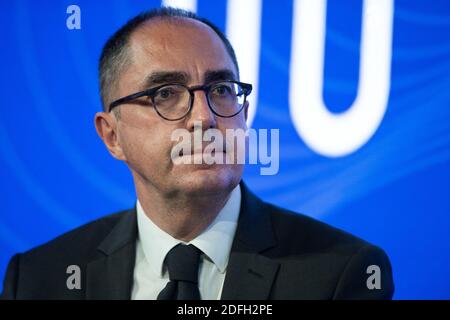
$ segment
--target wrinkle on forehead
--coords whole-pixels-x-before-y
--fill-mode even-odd
[[[201,53],[202,60],[219,61],[222,65],[216,67],[222,68],[226,67],[231,68],[237,75],[237,71],[223,42],[213,29],[201,22],[190,18],[170,17],[156,18],[146,22],[135,31],[130,38],[130,42],[131,54],[133,61],[139,60],[139,63],[151,65],[153,62],[183,65],[186,62],[182,59],[184,56],[191,57],[190,63],[193,71],[197,68],[197,76],[200,66],[194,66],[199,62],[204,62],[195,59],[198,54],[198,48],[202,46]],[[174,68],[171,64],[168,68]],[[197,47],[193,46],[197,43]]]

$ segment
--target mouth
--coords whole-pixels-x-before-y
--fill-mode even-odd
[[[206,149],[192,150],[186,149],[188,150],[182,150],[177,154],[172,156],[172,161],[175,165],[179,165],[183,164],[185,165],[189,164],[194,165],[199,168],[209,168],[212,166],[226,164],[230,162],[228,158],[228,154],[224,150],[220,149],[210,150]]]
[[[216,154],[221,154],[219,153],[225,154],[226,152],[227,151],[220,149],[222,150],[213,150],[210,152],[205,152],[205,150],[191,150],[190,152],[184,153],[184,150],[181,150],[179,154],[180,157],[186,156],[205,155],[209,155],[213,156]]]

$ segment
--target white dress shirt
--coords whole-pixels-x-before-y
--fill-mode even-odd
[[[176,239],[155,225],[145,213],[138,199],[137,212],[138,234],[136,249],[136,256],[132,294],[131,298],[135,300],[148,299],[156,299],[159,293],[167,284],[169,277],[167,269],[163,263],[167,253],[175,246],[180,243],[191,244],[195,246],[203,252],[200,259],[199,272],[199,292],[202,300],[213,300],[220,299],[230,252],[236,229],[240,209],[241,195],[239,184],[232,192],[228,201],[212,223],[199,235],[188,243]]]

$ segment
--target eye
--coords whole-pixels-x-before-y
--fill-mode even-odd
[[[225,84],[221,84],[216,86],[212,89],[212,93],[217,96],[227,96],[231,94],[232,92],[232,90],[230,86]]]
[[[175,90],[172,89],[174,88],[168,87],[164,88],[163,88],[157,91],[155,95],[155,98],[161,100],[165,100],[170,98],[175,94]]]

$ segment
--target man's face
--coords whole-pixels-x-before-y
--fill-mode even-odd
[[[225,138],[226,129],[246,129],[246,109],[232,118],[217,117],[209,108],[204,91],[195,91],[193,107],[190,113],[183,119],[175,121],[169,121],[160,117],[153,108],[140,104],[120,105],[120,119],[117,124],[117,137],[123,152],[124,159],[129,166],[136,181],[152,186],[160,192],[167,194],[182,193],[194,195],[202,194],[206,195],[223,191],[229,191],[237,185],[242,175],[243,165],[237,164],[174,164],[171,158],[171,150],[177,142],[171,139],[172,132],[176,129],[187,129],[192,137],[194,130],[194,124],[200,121],[203,130],[214,128],[220,130]],[[237,81],[237,71],[223,43],[214,31],[207,26],[197,21],[189,19],[182,19],[177,23],[161,20],[154,20],[145,24],[133,33],[130,39],[130,57],[132,64],[121,74],[115,99],[165,83],[181,83],[187,86],[203,85],[215,80],[230,80],[230,73]],[[202,143],[204,147],[209,143]]]

